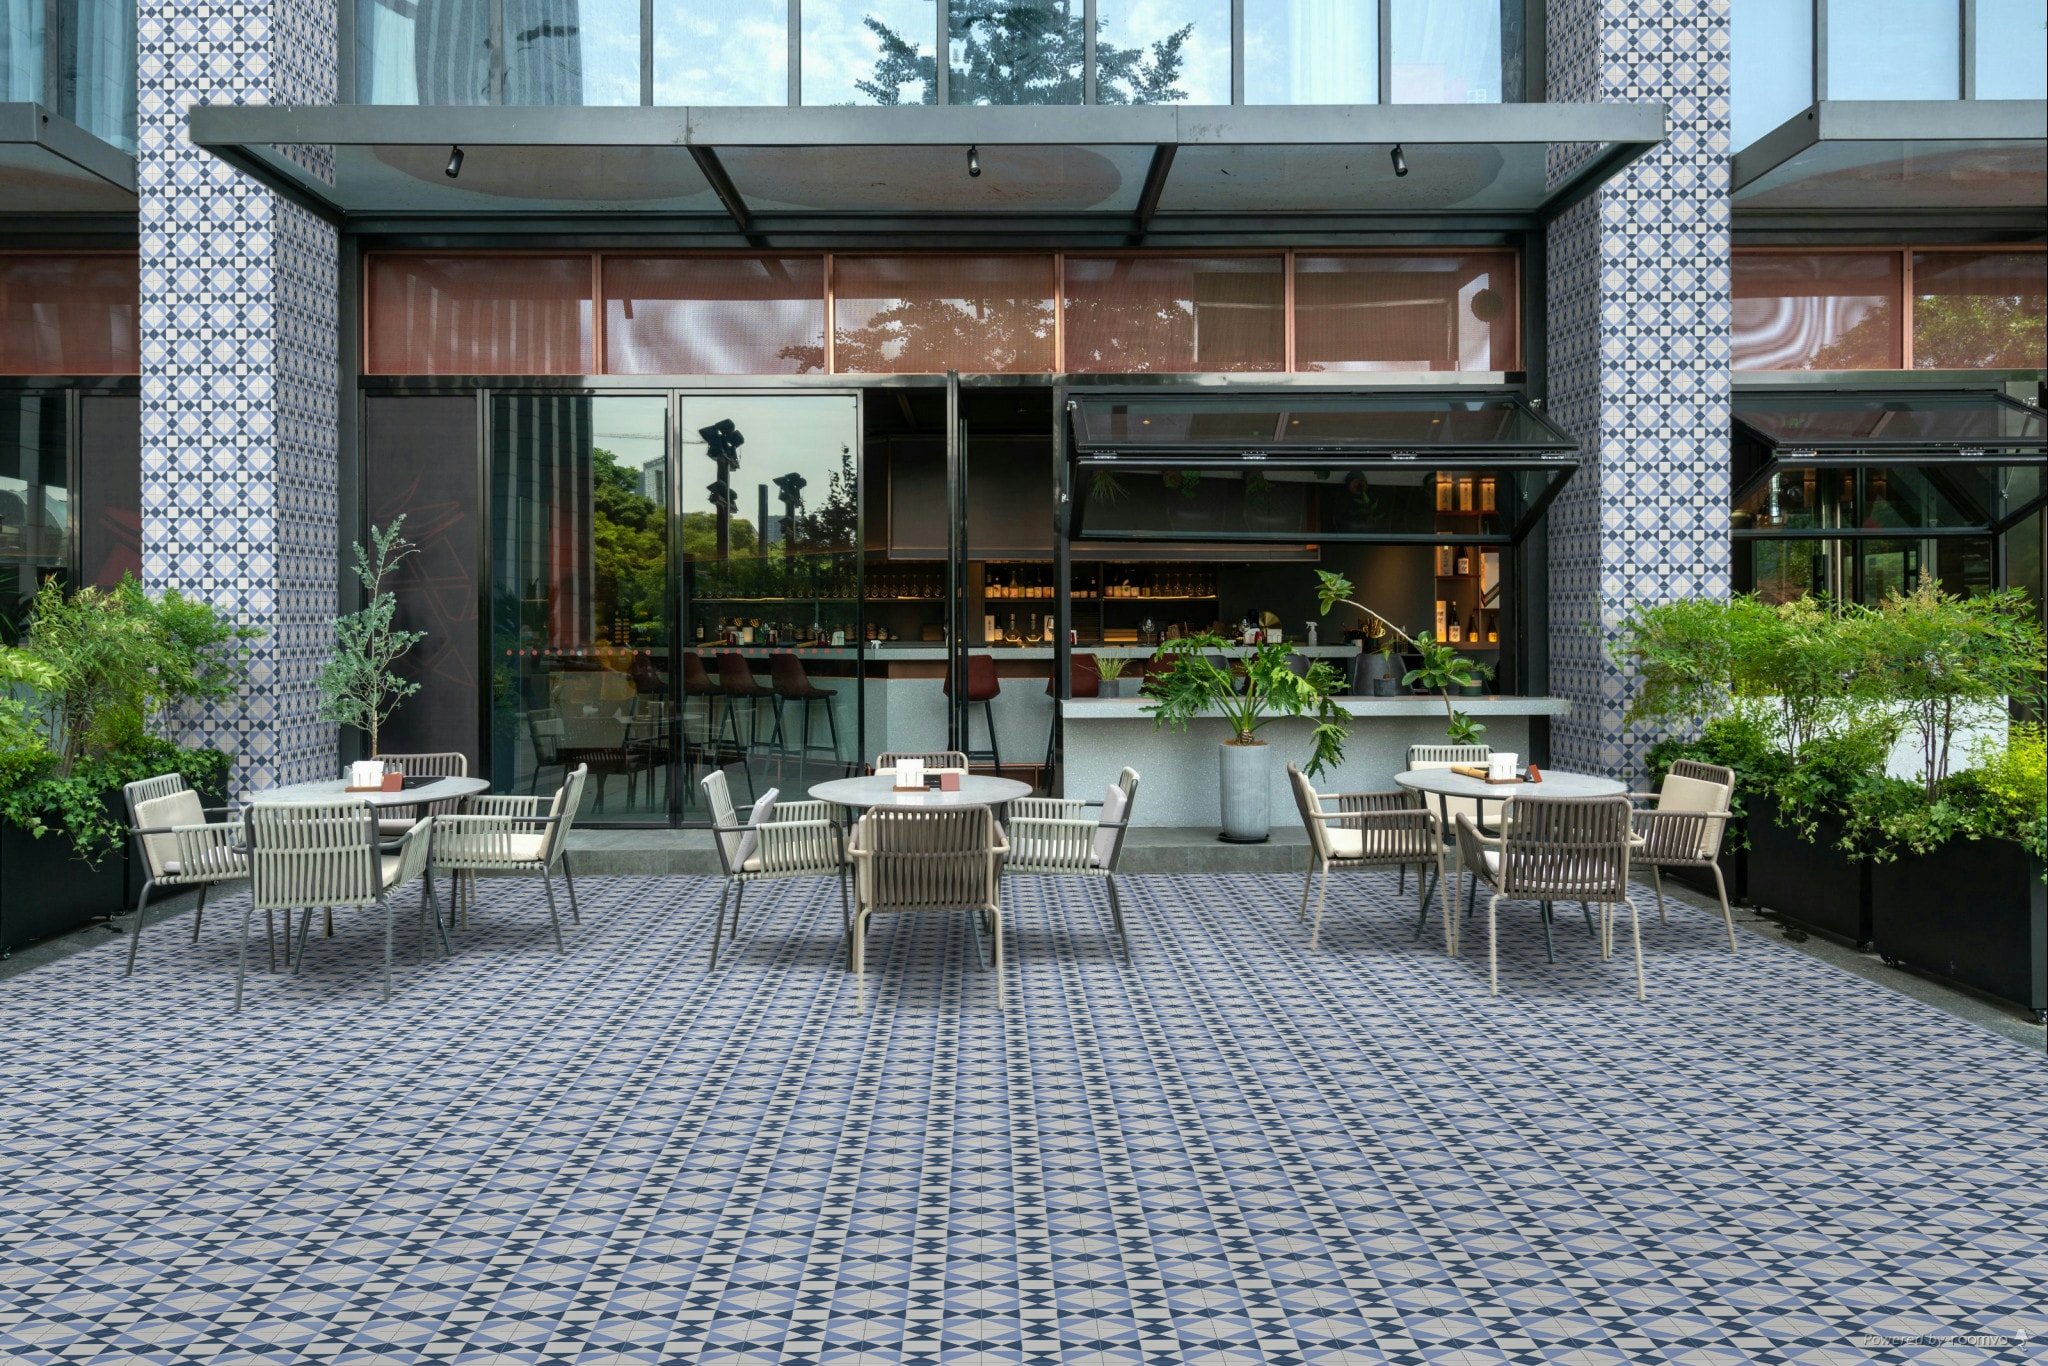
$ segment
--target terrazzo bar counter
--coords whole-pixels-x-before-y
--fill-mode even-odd
[[[1065,703],[1063,790],[1064,796],[1098,800],[1124,765],[1135,768],[1143,778],[1133,824],[1141,826],[1212,827],[1220,825],[1218,748],[1232,733],[1221,716],[1197,718],[1185,731],[1157,728],[1145,698],[1120,699],[1075,699]],[[1394,774],[1405,767],[1409,745],[1445,743],[1445,707],[1438,696],[1342,697],[1337,702],[1353,717],[1343,762],[1314,779],[1320,792],[1392,791]],[[1495,748],[1528,754],[1531,718],[1568,716],[1570,702],[1556,698],[1481,697],[1455,699],[1455,706],[1487,727],[1483,740]],[[1297,823],[1284,766],[1291,761],[1305,766],[1313,750],[1311,720],[1282,718],[1257,732],[1271,749],[1270,802],[1275,827]]]

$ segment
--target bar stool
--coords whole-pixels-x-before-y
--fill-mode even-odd
[[[823,701],[830,737],[829,749],[836,765],[839,761],[839,740],[836,729],[836,716],[833,702],[837,693],[819,687],[810,680],[799,658],[789,651],[770,654],[769,662],[772,689],[777,699],[776,724],[772,745],[779,752],[784,746],[782,701],[799,703],[802,709],[802,736],[799,748],[800,765],[807,763],[809,753],[824,746],[814,746],[811,740],[811,704]]]
[[[717,703],[722,691],[717,682],[711,678],[699,652],[691,651],[683,655],[683,688],[686,704],[690,698],[705,698],[705,722],[704,735],[707,742],[714,737],[717,727]]]
[[[992,701],[1001,693],[994,657],[984,654],[969,654],[967,661],[966,701],[971,705],[978,702],[983,705],[990,747],[982,752],[972,749],[970,736],[962,733],[962,749],[970,761],[985,757],[991,761],[1000,777],[1002,768],[994,723]],[[949,700],[953,697],[952,675],[949,669],[944,686],[944,693]]]
[[[1072,698],[1095,697],[1099,695],[1099,674],[1096,658],[1092,653],[1075,653],[1070,655],[1069,680],[1069,693]],[[1048,742],[1043,766],[1046,790],[1050,793],[1055,756],[1055,741],[1059,728],[1058,697],[1055,673],[1049,672],[1045,695],[1055,700],[1055,704],[1048,730]]]
[[[726,701],[725,717],[736,751],[744,755],[759,745],[758,709],[762,700],[777,702],[775,693],[758,683],[746,658],[737,652],[723,652],[717,656],[720,690]],[[741,700],[749,703],[748,739],[741,741],[737,719],[738,704]]]

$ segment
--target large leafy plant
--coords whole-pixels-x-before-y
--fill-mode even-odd
[[[402,515],[381,530],[371,527],[369,548],[354,544],[355,571],[370,599],[364,608],[333,620],[337,647],[317,680],[323,698],[317,713],[320,718],[364,731],[371,756],[378,755],[378,733],[404,699],[418,692],[421,685],[400,675],[394,666],[427,633],[401,630],[395,626],[396,596],[382,585],[402,561],[417,550],[401,536]]]
[[[1344,575],[1318,569],[1320,614],[1327,615],[1340,602],[1379,623],[1389,635],[1407,643],[1420,657],[1419,666],[1404,673],[1401,686],[1420,686],[1440,694],[1446,709],[1446,735],[1454,745],[1477,745],[1486,728],[1452,703],[1453,691],[1477,685],[1492,671],[1453,645],[1436,640],[1430,631],[1411,636],[1390,619],[1352,598],[1353,586]],[[1383,653],[1391,654],[1391,648],[1382,646]]]
[[[1318,659],[1299,675],[1288,666],[1290,648],[1273,642],[1250,647],[1233,661],[1231,655],[1239,649],[1217,635],[1204,633],[1165,642],[1157,650],[1145,686],[1156,726],[1184,730],[1196,717],[1219,713],[1233,728],[1233,744],[1254,744],[1257,731],[1280,717],[1313,716],[1313,753],[1304,770],[1318,776],[1327,766],[1341,762],[1350,716],[1333,701],[1344,682],[1336,670]]]

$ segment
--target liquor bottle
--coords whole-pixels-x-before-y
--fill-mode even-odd
[[[1496,496],[1497,497],[1495,478],[1488,477],[1481,480],[1480,485],[1480,511],[1485,512],[1493,512],[1497,510]]]
[[[1457,554],[1455,574],[1459,577],[1470,577],[1470,563],[1469,552]]]
[[[1468,616],[1465,634],[1467,641],[1475,644],[1480,642],[1480,635],[1475,612]]]
[[[1498,635],[1497,624],[1489,626],[1486,635],[1487,644],[1498,644]]]
[[[1435,507],[1438,512],[1448,512],[1452,510],[1452,500],[1453,486],[1449,477],[1440,475],[1437,479]]]
[[[1005,641],[1013,643],[1021,640],[1017,626],[1017,616],[1014,612],[1009,614],[1007,627],[1004,637]]]
[[[1461,624],[1452,612],[1448,627],[1449,634],[1447,639],[1454,644],[1459,643],[1463,640]]]
[[[1469,476],[1460,478],[1457,483],[1458,507],[1459,512],[1470,512],[1475,509],[1474,494],[1474,480]]]

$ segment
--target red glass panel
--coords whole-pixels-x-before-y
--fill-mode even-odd
[[[1285,286],[1281,256],[1261,257],[1067,257],[1064,277],[1065,369],[1077,373],[1275,371],[1285,368]]]
[[[1507,371],[1520,369],[1516,258],[1511,250],[1461,253],[1295,257],[1296,369],[1309,371]]]
[[[819,372],[824,369],[824,286],[822,257],[605,257],[604,264],[606,372],[618,374],[768,374]]]
[[[139,303],[138,259],[134,254],[0,254],[0,375],[131,375],[139,373],[137,322]]]
[[[2035,369],[2048,367],[2048,252],[1915,252],[1913,271],[1915,299],[1913,319],[1915,369]]]
[[[842,255],[834,258],[834,369],[840,373],[941,373],[949,369],[977,373],[1048,372],[1055,368],[1052,257],[1048,255],[859,257]]]
[[[1738,370],[1815,370],[1898,369],[1902,364],[1900,324],[1903,281],[1900,252],[1828,252],[1740,250],[1733,257],[1732,365]]]
[[[592,367],[592,269],[589,255],[375,255],[367,262],[366,373],[394,375],[581,375]]]

